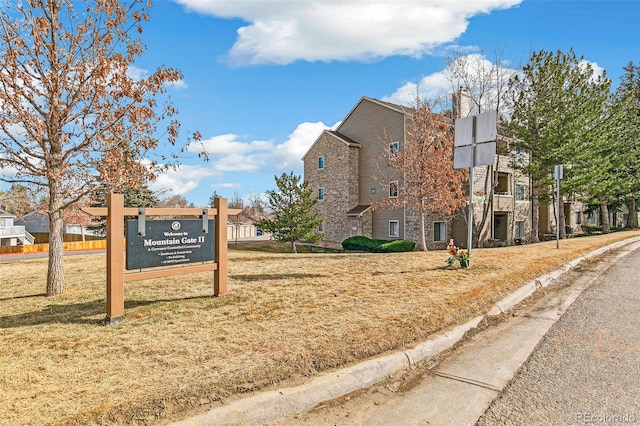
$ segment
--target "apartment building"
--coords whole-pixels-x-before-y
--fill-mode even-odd
[[[335,130],[326,130],[319,136],[304,156],[304,177],[317,194],[316,213],[324,219],[319,231],[323,233],[326,241],[340,242],[351,236],[359,235],[382,239],[407,239],[419,243],[420,215],[409,207],[393,209],[382,208],[384,198],[398,197],[398,188],[401,178],[386,185],[380,183],[381,158],[403,148],[413,109],[367,97],[362,97],[345,117]],[[529,180],[513,169],[509,155],[509,139],[499,136],[498,144],[500,148],[493,165],[474,168],[474,219],[479,246],[513,244],[525,241],[530,234],[531,210]],[[465,247],[467,239],[466,215],[463,209],[451,219],[437,214],[427,214],[425,219],[427,249],[444,248],[451,237],[458,244]],[[463,93],[458,93],[453,114],[460,116],[471,113]]]

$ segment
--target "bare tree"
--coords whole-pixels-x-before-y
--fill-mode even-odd
[[[498,47],[494,53],[492,60],[487,60],[483,51],[477,54],[464,54],[457,52],[446,60],[447,65],[445,74],[451,83],[454,95],[453,109],[455,118],[464,117],[490,111],[496,111],[499,117],[505,118],[509,113],[504,100],[509,89],[509,81],[516,71],[503,66],[503,52]],[[498,175],[493,165],[488,165],[486,169],[485,177],[481,187],[480,193],[487,196],[482,197],[482,213],[479,223],[473,223],[473,235],[476,245],[482,231],[491,215],[492,206],[495,189],[498,184]],[[498,154],[509,155],[503,144],[499,144]],[[463,219],[467,220],[466,213]],[[476,188],[475,181],[472,186]],[[465,106],[465,102],[471,103]]]
[[[262,194],[255,193],[248,196],[248,207],[252,215],[257,216],[262,216],[265,214],[266,206],[266,202]]]
[[[25,0],[17,3],[7,2],[0,14],[0,165],[15,171],[11,176],[3,175],[2,180],[38,188],[48,196],[46,211],[50,219],[49,259],[46,294],[50,296],[64,292],[63,255],[63,212],[101,184],[117,191],[137,184],[176,164],[179,151],[171,148],[175,153],[168,157],[151,155],[162,139],[174,147],[179,137],[179,124],[174,117],[178,110],[167,100],[160,105],[158,95],[166,91],[166,85],[178,82],[182,77],[179,70],[163,67],[143,78],[135,78],[131,66],[146,48],[137,36],[142,30],[142,23],[148,19],[147,6],[136,0],[125,6],[118,0],[85,1],[65,0]],[[164,132],[157,129],[160,124],[166,125]],[[199,139],[197,132],[192,137]]]
[[[158,203],[158,207],[175,208],[191,208],[196,207],[194,203],[188,201],[184,196],[176,194],[162,200]]]
[[[405,206],[415,208],[419,213],[420,238],[422,250],[427,250],[424,221],[425,215],[429,212],[450,216],[466,204],[463,182],[469,178],[467,172],[453,169],[453,154],[454,138],[452,122],[444,113],[434,113],[434,107],[438,102],[423,101],[416,92],[415,105],[412,111],[406,139],[396,152],[389,152],[384,148],[384,166],[379,168],[380,174],[373,178],[397,193],[397,197],[384,199],[380,205],[384,208],[401,208]],[[385,148],[390,145],[385,133],[383,140]]]

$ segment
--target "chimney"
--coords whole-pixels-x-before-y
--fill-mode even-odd
[[[473,102],[471,92],[467,89],[460,87],[458,93],[453,93],[453,108],[454,118],[462,118],[470,116],[472,114],[473,106]]]

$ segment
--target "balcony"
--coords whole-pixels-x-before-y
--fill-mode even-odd
[[[493,203],[494,201],[494,211],[509,212],[514,212],[514,196],[507,193],[495,193]]]
[[[34,243],[34,238],[27,230],[26,232],[25,226],[7,226],[3,227],[0,227],[0,239],[16,239],[20,245],[29,245]]]

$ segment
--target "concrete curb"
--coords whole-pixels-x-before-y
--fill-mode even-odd
[[[443,331],[412,349],[365,361],[353,366],[320,376],[300,386],[264,392],[257,395],[241,399],[194,417],[170,424],[178,426],[191,425],[257,425],[305,410],[325,401],[333,399],[381,381],[397,371],[410,366],[424,359],[437,355],[460,341],[467,331],[476,327],[485,317],[497,315],[509,310],[532,294],[536,289],[552,285],[556,279],[583,261],[611,250],[627,245],[640,242],[640,237],[634,237],[598,249],[571,261],[561,268],[527,283],[500,301],[484,316],[478,316],[465,323]],[[574,299],[581,293],[577,292]]]
[[[569,262],[562,267],[558,269],[526,283],[521,287],[495,304],[493,308],[487,313],[487,316],[494,316],[508,311],[528,297],[539,288],[543,288],[554,284],[555,280],[582,262],[611,250],[640,241],[640,237],[635,237],[602,247],[575,259]]]

